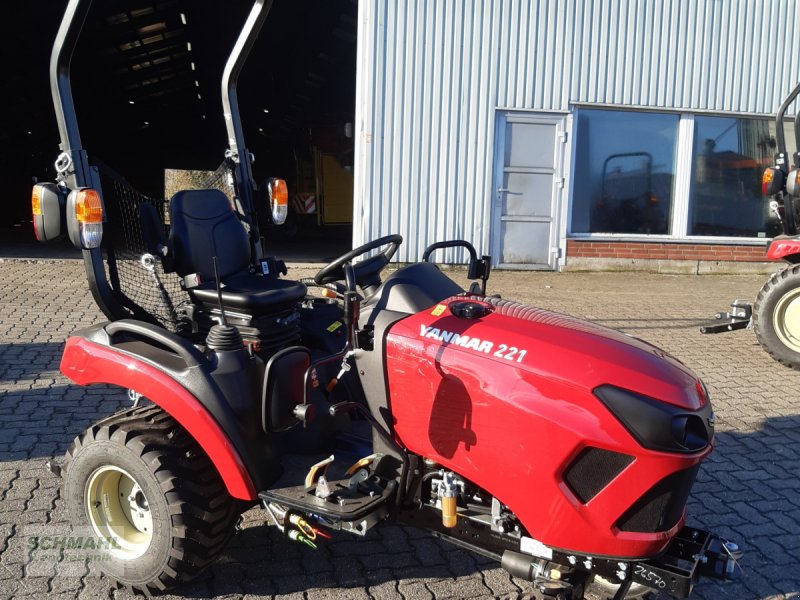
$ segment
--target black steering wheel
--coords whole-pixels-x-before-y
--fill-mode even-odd
[[[330,262],[314,276],[314,282],[319,285],[331,283],[345,279],[344,265],[359,256],[371,250],[388,245],[384,251],[353,265],[357,283],[363,288],[380,283],[379,273],[391,260],[403,240],[402,236],[398,234],[393,234],[372,241],[353,249]]]

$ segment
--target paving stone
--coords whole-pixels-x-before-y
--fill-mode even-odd
[[[763,276],[664,276],[641,274],[556,274],[495,271],[489,283],[490,293],[600,322],[660,346],[694,369],[709,385],[717,419],[717,448],[702,468],[689,503],[690,524],[711,529],[742,544],[746,574],[738,583],[699,582],[692,597],[702,600],[773,600],[798,597],[800,586],[800,374],[776,364],[759,347],[752,330],[704,337],[696,328],[710,316],[728,306],[733,298],[753,298],[763,283]],[[128,600],[134,596],[101,577],[23,577],[25,558],[23,528],[28,525],[66,522],[58,481],[43,466],[53,455],[60,459],[72,439],[93,422],[127,405],[125,392],[107,385],[86,389],[71,384],[57,369],[65,339],[72,330],[104,320],[92,301],[78,261],[39,263],[7,261],[0,264],[0,457],[0,598],[23,597],[72,600],[76,598]],[[403,598],[408,600],[452,598],[525,597],[531,585],[511,577],[495,563],[431,538],[424,530],[388,524],[378,528],[362,539],[341,534],[317,552],[287,542],[258,510],[251,510],[221,561],[195,581],[162,599],[193,598]],[[292,270],[294,277],[313,275],[313,271]],[[463,282],[459,271],[447,272]]]

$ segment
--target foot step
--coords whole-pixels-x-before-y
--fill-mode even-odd
[[[264,501],[277,503],[292,509],[322,516],[331,519],[343,521],[353,521],[361,519],[389,501],[393,496],[397,486],[395,481],[389,481],[384,488],[376,485],[368,486],[366,481],[352,490],[350,478],[346,479],[327,481],[331,494],[325,500],[316,496],[314,488],[308,488],[304,485],[268,490],[259,493],[259,498]]]

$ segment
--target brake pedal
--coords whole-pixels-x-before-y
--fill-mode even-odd
[[[311,466],[305,478],[305,485],[306,489],[312,488],[317,482],[320,477],[325,475],[328,467],[334,460],[334,455],[330,455],[329,457]]]
[[[380,458],[384,455],[380,453],[375,453],[360,459],[347,469],[346,474],[351,477],[359,468],[367,467],[379,458]]]

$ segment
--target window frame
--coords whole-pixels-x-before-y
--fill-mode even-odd
[[[771,238],[748,237],[688,235],[692,178],[692,165],[694,149],[695,116],[702,116],[774,120],[776,116],[771,114],[713,111],[698,111],[672,110],[665,108],[584,103],[572,103],[571,114],[575,115],[579,109],[615,110],[621,112],[642,112],[660,114],[671,114],[679,116],[676,140],[672,202],[670,220],[670,234],[591,233],[582,232],[576,233],[572,231],[572,221],[574,206],[574,185],[570,186],[568,202],[569,209],[567,221],[567,239],[594,241],[633,242],[659,242],[696,244],[700,243],[755,246],[762,245]],[[581,119],[574,119],[575,127],[571,154],[574,159],[581,133],[579,123]],[[575,161],[571,160],[570,180],[575,177]],[[785,117],[784,125],[794,122],[794,115]]]

